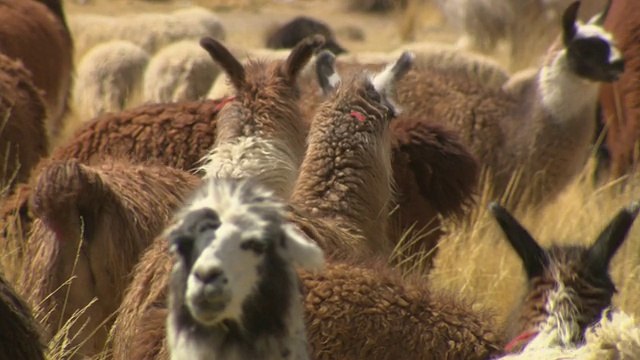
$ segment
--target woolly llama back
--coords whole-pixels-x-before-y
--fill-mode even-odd
[[[127,41],[116,40],[97,45],[84,55],[78,66],[73,98],[76,111],[80,114],[83,120],[88,120],[108,112],[116,112],[124,109],[133,99],[134,95],[140,92],[142,81],[142,75],[150,58],[149,54],[137,45]]]
[[[284,216],[285,206],[273,192],[249,182],[214,178],[207,180],[177,216],[176,223],[167,230],[171,251],[176,255],[176,262],[170,275],[169,302],[170,311],[167,322],[168,343],[172,360],[221,358],[230,359],[309,359],[303,319],[299,283],[294,264],[311,271],[321,270],[323,265],[322,251],[303,236],[293,225],[286,222]]]
[[[220,72],[220,69],[196,41],[185,40],[168,45],[163,48],[152,57],[144,73],[143,86],[143,99],[148,102],[157,103],[200,100],[206,96],[214,81]]]

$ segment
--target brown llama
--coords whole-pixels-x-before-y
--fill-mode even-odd
[[[602,231],[592,246],[568,245],[553,245],[546,249],[542,248],[521,224],[504,208],[496,203],[490,204],[490,209],[504,233],[507,239],[522,261],[527,278],[527,290],[521,305],[512,314],[508,334],[513,339],[506,347],[506,351],[517,351],[534,339],[540,333],[545,332],[545,336],[538,337],[546,344],[534,344],[533,348],[540,347],[559,346],[566,347],[581,343],[584,339],[585,329],[600,320],[603,310],[611,306],[611,301],[616,289],[608,273],[609,263],[626,237],[640,209],[640,203],[636,202],[630,206],[621,210]]]
[[[222,107],[216,118],[216,136],[213,148],[203,159],[203,164],[199,169],[204,172],[204,177],[243,178],[252,177],[285,198],[289,196],[298,173],[298,169],[305,153],[305,137],[306,131],[298,104],[300,93],[297,83],[298,75],[317,49],[325,43],[323,37],[318,35],[304,40],[295,47],[284,61],[250,61],[244,66],[219,42],[212,38],[203,38],[199,43],[224,70],[235,90],[234,94]]]
[[[384,250],[389,242],[384,241],[391,197],[391,135],[390,124],[399,111],[391,95],[395,85],[409,70],[413,61],[413,54],[405,52],[395,63],[391,63],[382,71],[373,75],[361,73],[346,82],[333,84],[334,94],[319,107],[311,123],[307,141],[307,151],[291,199],[292,205],[310,217],[320,217],[332,220],[336,226],[349,233],[361,236],[370,248],[376,251]],[[333,56],[327,51],[324,56]],[[330,254],[330,249],[322,248]],[[326,83],[323,88],[332,85]]]
[[[610,158],[610,177],[614,179],[633,171],[637,166],[640,153],[638,142],[640,138],[640,90],[640,1],[612,1],[611,8],[603,26],[613,34],[626,62],[626,70],[617,82],[610,84],[603,84],[600,94],[601,116],[600,122],[606,123],[608,128],[605,142]]]
[[[326,271],[317,275],[302,273],[306,322],[314,359],[393,359],[410,348],[415,359],[459,358],[482,359],[501,352],[501,336],[492,330],[492,316],[487,312],[470,311],[470,304],[430,289],[423,279],[404,279],[397,270],[388,269],[383,261],[371,259],[364,263],[351,254],[337,253],[327,265]],[[344,163],[335,164],[333,171],[339,172],[339,165],[347,164],[353,168],[342,168],[348,176],[336,175],[337,181],[350,185],[340,195],[346,201],[352,201],[365,215],[373,212],[365,207],[384,206],[374,201],[370,204],[359,202],[362,191],[372,185],[356,180],[370,175],[371,168],[390,168],[389,156],[384,156],[385,149],[374,148],[386,146],[388,155],[390,143],[384,143],[384,132],[389,133],[389,122],[396,110],[389,97],[392,86],[410,66],[411,56],[407,53],[385,70],[373,76],[363,74],[344,84],[322,108],[314,120],[316,129],[311,131],[309,149],[302,166],[302,173],[313,170],[311,158],[325,164],[328,159],[313,151],[321,151],[323,129],[340,141],[339,130],[355,131],[349,143],[357,149],[335,156],[344,158]],[[167,248],[167,238],[159,237],[143,256],[134,271],[134,279],[127,291],[114,326],[114,359],[167,359],[169,354],[164,327],[168,314],[167,307],[168,279],[173,260]],[[370,223],[359,221],[348,208],[336,206],[337,217],[327,212],[315,200],[309,203],[321,211],[305,208],[293,223],[315,240],[324,249],[330,243],[350,242],[351,232],[363,234]],[[344,239],[323,239],[327,229],[315,229],[317,223],[334,228],[347,227]],[[309,174],[301,177],[307,185],[317,181]],[[389,192],[388,172],[380,188]],[[336,204],[335,195],[329,195],[326,200],[331,204]],[[292,199],[302,195],[296,187]],[[370,162],[369,166],[356,166],[358,162]],[[372,235],[384,238],[384,234],[379,232]]]
[[[25,259],[18,282],[19,290],[28,302],[41,308],[44,315],[42,320],[48,339],[61,330],[77,311],[84,311],[68,329],[70,343],[60,350],[67,355],[92,356],[103,350],[114,314],[119,305],[130,278],[130,272],[141,254],[162,230],[175,208],[180,205],[183,198],[199,181],[195,176],[169,167],[149,165],[133,165],[121,160],[106,159],[103,163],[91,166],[81,164],[76,160],[57,161],[52,160],[42,166],[40,172],[32,178],[29,204],[35,218],[27,242],[22,245]]]
[[[47,129],[50,136],[54,138],[58,135],[63,126],[62,122],[67,110],[68,100],[72,86],[73,64],[73,42],[66,23],[61,0],[0,0],[0,47],[0,53],[4,54],[11,58],[21,60],[26,68],[33,74],[33,83],[44,92],[43,96],[48,115]]]
[[[34,84],[30,72],[19,62],[0,54],[0,113],[2,124],[0,131],[0,186],[3,193],[6,191],[11,192],[15,184],[27,181],[34,166],[49,153],[49,140],[46,128],[46,109],[39,91]]]
[[[340,46],[335,37],[334,33],[328,25],[321,21],[311,17],[305,16],[297,16],[268,35],[266,42],[266,47],[272,49],[293,48],[301,41],[308,37],[313,36],[317,34],[322,35],[325,39],[325,44],[321,47],[330,51],[337,56],[348,51]]]
[[[507,72],[493,64],[459,52],[444,49],[416,56],[416,65],[398,86],[398,101],[404,105],[403,116],[439,123],[456,130],[461,141],[488,171],[492,192],[489,197],[498,198],[508,193],[510,205],[541,205],[557,196],[584,167],[588,158],[595,129],[596,107],[600,83],[614,82],[624,70],[624,61],[612,37],[602,26],[606,10],[584,25],[577,20],[580,3],[576,1],[566,9],[562,18],[562,36],[558,43],[550,47],[546,60],[540,68],[524,70],[510,76]]]
[[[33,316],[31,308],[24,302],[5,278],[0,274],[0,317],[3,321],[0,321],[0,358],[5,359],[38,360],[45,360],[46,347],[42,341],[41,330],[39,325]]]

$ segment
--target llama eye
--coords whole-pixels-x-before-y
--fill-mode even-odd
[[[215,230],[220,226],[220,222],[216,220],[212,219],[203,219],[203,220],[199,222],[196,228],[197,233],[201,234],[209,230]]]
[[[246,250],[251,250],[257,254],[261,254],[265,252],[266,248],[266,244],[263,242],[255,239],[251,239],[243,242],[240,245],[241,249]]]
[[[176,250],[173,250],[182,256],[188,255],[192,250],[194,245],[194,241],[193,237],[184,235],[180,235],[175,237],[171,240],[171,247]]]

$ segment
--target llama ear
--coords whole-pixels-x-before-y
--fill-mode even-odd
[[[399,58],[399,59],[394,62],[389,64],[386,68],[374,76],[372,80],[372,83],[375,89],[380,93],[384,93],[394,86],[396,82],[400,80],[412,67],[415,56],[412,52],[404,51]]]
[[[324,266],[324,258],[323,251],[315,244],[309,241],[306,236],[302,233],[293,225],[288,223],[283,225],[283,237],[279,247],[285,259],[291,261],[307,271],[321,271]]]
[[[316,50],[326,43],[324,37],[320,35],[313,35],[315,36],[308,37],[301,41],[294,47],[286,60],[284,67],[286,75],[291,82],[294,82],[300,72],[309,61]]]
[[[316,74],[318,82],[325,96],[333,93],[340,83],[341,79],[335,68],[335,55],[328,50],[324,50],[316,56]]]
[[[598,26],[603,26],[606,19],[612,3],[612,0],[608,0],[602,12],[599,13],[592,17],[588,22],[588,24],[590,24]]]
[[[509,242],[521,259],[526,272],[529,279],[542,275],[544,268],[548,261],[545,251],[539,246],[535,240],[529,233],[506,209],[495,202],[492,202],[489,207],[491,212],[500,226]]]
[[[66,241],[79,241],[82,230],[88,231],[86,226],[97,222],[97,209],[104,206],[109,206],[108,200],[112,192],[99,173],[75,160],[67,160],[54,162],[43,168],[33,184],[30,203],[34,215],[56,234],[57,239],[62,243]],[[86,225],[84,229],[80,229],[82,224]]]
[[[588,260],[590,267],[595,272],[607,272],[610,261],[626,238],[640,210],[640,202],[634,202],[628,207],[621,210],[611,221],[600,234],[594,244],[589,248],[588,255]]]
[[[231,54],[227,48],[214,38],[208,37],[200,39],[200,46],[206,50],[215,62],[221,66],[227,74],[230,81],[237,90],[239,90],[245,85],[245,71],[243,65]]]
[[[564,13],[562,18],[563,34],[563,42],[566,47],[574,38],[577,32],[576,20],[577,20],[578,11],[580,7],[580,1],[575,1],[567,7]]]

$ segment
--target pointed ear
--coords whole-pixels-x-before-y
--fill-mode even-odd
[[[395,62],[388,64],[386,68],[374,76],[372,82],[376,90],[380,93],[385,93],[390,88],[394,86],[396,82],[400,80],[412,67],[415,56],[412,52],[404,51],[399,58]]]
[[[314,35],[314,36],[306,38],[298,43],[292,50],[285,62],[284,66],[285,74],[292,83],[296,80],[299,73],[309,61],[316,50],[320,48],[324,44],[325,40],[323,36],[319,35]]]
[[[598,14],[597,14],[591,18],[588,22],[588,24],[596,25],[599,26],[603,26],[609,11],[611,7],[612,1],[613,0],[608,0],[603,10]]]
[[[594,244],[589,248],[588,255],[588,260],[590,264],[590,268],[597,272],[607,272],[610,261],[626,238],[630,229],[640,210],[640,202],[634,202],[628,207],[621,210],[604,229],[600,234]]]
[[[546,253],[529,233],[506,209],[493,201],[488,207],[500,226],[509,242],[521,259],[526,272],[529,279],[541,275],[545,267],[548,263]]]
[[[572,41],[575,36],[577,32],[576,20],[577,20],[578,11],[580,7],[580,1],[575,1],[567,7],[564,13],[562,18],[563,36],[563,40],[565,47]]]
[[[324,258],[323,251],[315,244],[309,241],[309,239],[292,224],[286,223],[283,227],[284,236],[280,245],[280,249],[285,259],[294,263],[306,270],[319,272],[324,268]]]
[[[335,68],[335,55],[328,50],[324,50],[316,56],[316,76],[324,95],[328,95],[334,92],[341,81],[341,79]]]
[[[230,81],[236,90],[240,90],[245,84],[245,71],[243,65],[230,53],[228,49],[217,40],[210,37],[205,37],[200,40],[200,46],[206,50],[214,61],[220,65],[228,75]]]

